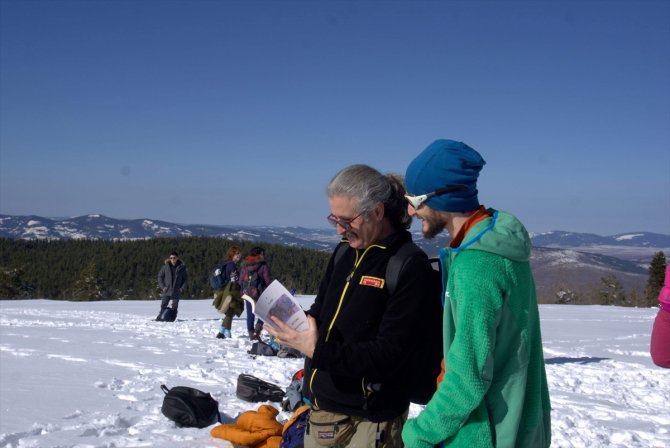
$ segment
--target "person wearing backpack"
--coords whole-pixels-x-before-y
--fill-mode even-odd
[[[251,249],[249,255],[244,258],[241,265],[239,283],[241,288],[242,294],[246,294],[254,300],[258,299],[263,291],[273,280],[269,266],[265,258],[265,249],[257,246]],[[260,319],[254,324],[255,318],[250,303],[246,302],[246,320],[248,333],[251,340],[260,340],[260,335],[263,327],[263,323]]]
[[[525,227],[512,214],[480,206],[476,180],[485,162],[479,153],[464,143],[451,140],[436,140],[409,164],[406,173],[408,212],[422,220],[422,232],[426,238],[432,238],[446,229],[452,239],[449,246],[440,250],[444,289],[444,368],[438,390],[417,417],[407,420],[402,435],[405,445],[413,448],[452,447],[543,448],[551,443],[550,402],[545,369],[536,291],[530,264],[531,242]]]
[[[188,276],[185,264],[180,260],[177,252],[173,251],[165,261],[158,274],[158,284],[161,291],[161,307],[159,317],[165,311],[171,301],[171,307],[176,317],[179,302],[181,295],[185,290]]]
[[[239,247],[235,246],[231,246],[226,253],[226,262],[222,264],[217,264],[213,266],[210,278],[210,283],[214,291],[213,300],[213,306],[221,313],[225,315],[221,322],[219,331],[215,337],[221,339],[232,338],[232,321],[234,316],[240,316],[244,308],[239,285],[239,273],[237,265],[241,258],[241,252]]]
[[[326,189],[331,212],[327,218],[342,238],[330,259],[313,304],[308,312],[309,330],[298,333],[274,318],[278,331],[266,324],[265,329],[277,339],[280,344],[294,348],[305,354],[303,393],[312,406],[304,442],[305,448],[325,446],[395,448],[402,447],[401,431],[408,414],[411,390],[410,369],[424,367],[411,365],[412,353],[430,333],[432,327],[429,323],[436,320],[438,329],[441,314],[440,285],[425,253],[421,252],[407,259],[404,267],[398,270],[396,286],[392,292],[388,290],[387,268],[393,257],[413,239],[408,231],[411,221],[406,205],[401,177],[393,174],[384,175],[368,165],[352,165],[336,173]],[[439,360],[432,381],[434,386],[439,370]],[[430,341],[439,347],[439,333]]]

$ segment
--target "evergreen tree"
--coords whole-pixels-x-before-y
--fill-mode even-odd
[[[615,275],[609,275],[601,278],[602,283],[600,293],[599,293],[602,306],[603,305],[626,305],[626,297],[623,287]]]
[[[662,287],[663,287],[666,267],[666,258],[663,252],[661,251],[655,254],[650,263],[649,270],[649,276],[646,284],[645,291],[646,306],[652,307],[657,305],[658,296]]]
[[[627,295],[627,301],[630,306],[637,307],[642,306],[642,300],[640,296],[640,294],[638,290],[631,290]]]
[[[83,268],[72,286],[65,294],[66,298],[77,301],[82,301],[99,300],[103,298],[103,291],[100,280],[97,274],[97,270],[94,262],[92,260]]]
[[[576,292],[569,289],[561,288],[556,294],[557,299],[555,303],[560,304],[576,304],[580,302],[580,298]]]
[[[12,269],[0,267],[0,297],[17,298],[24,298],[29,296],[29,288],[24,283],[22,279],[23,274],[22,270],[14,268]]]

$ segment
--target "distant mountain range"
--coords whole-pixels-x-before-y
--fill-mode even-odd
[[[256,241],[325,250],[330,249],[340,240],[332,229],[310,229],[298,227],[236,226],[196,225],[177,224],[158,220],[142,219],[116,219],[101,215],[88,215],[64,219],[57,219],[34,216],[18,216],[0,215],[0,238],[19,239],[92,239],[123,240],[144,239],[164,237],[210,236],[233,240]]]
[[[538,291],[547,293],[565,285],[577,290],[580,285],[592,285],[605,275],[616,275],[626,288],[642,289],[647,277],[647,266],[653,254],[661,250],[670,256],[670,235],[647,232],[632,232],[608,236],[560,231],[531,234],[534,249],[531,260],[538,284]],[[332,228],[314,229],[299,227],[188,225],[148,219],[116,219],[100,215],[88,215],[64,219],[56,219],[37,216],[20,216],[0,215],[0,238],[19,239],[103,239],[116,240],[147,239],[161,237],[210,236],[232,240],[253,241],[326,250],[331,250],[340,239]],[[449,236],[445,231],[433,240],[425,240],[418,230],[412,233],[416,242],[431,256],[437,255],[440,248],[449,244]]]
[[[299,227],[255,226],[228,226],[189,224],[180,224],[157,220],[145,219],[117,219],[94,214],[69,218],[59,219],[36,216],[22,216],[0,215],[0,237],[14,239],[100,239],[121,240],[142,239],[162,237],[201,236],[212,236],[230,239],[260,241],[320,249],[330,249],[339,239],[332,228],[314,229]],[[530,234],[534,246],[539,247],[576,249],[575,248],[613,247],[646,249],[661,248],[670,248],[670,235],[647,232],[631,232],[609,236],[561,231]],[[422,242],[428,247],[443,247],[450,238],[444,233],[433,240]],[[420,232],[415,232],[414,239],[423,240]]]
[[[670,235],[661,234],[646,232],[633,232],[618,234],[610,236],[603,236],[587,233],[579,233],[560,231],[553,231],[544,233],[531,234],[533,244],[540,247],[577,247],[602,246],[637,247],[650,247],[654,248],[663,247],[670,247]]]

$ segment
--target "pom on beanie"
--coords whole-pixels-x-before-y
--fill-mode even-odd
[[[479,173],[486,162],[476,150],[461,142],[442,139],[434,142],[430,145],[411,162],[406,171],[405,180],[408,193],[415,195],[427,194],[444,187],[455,185],[463,185],[467,187],[467,191],[457,191],[431,197],[424,203],[434,209],[442,211],[457,212],[467,212],[479,208],[478,193],[476,183]]]

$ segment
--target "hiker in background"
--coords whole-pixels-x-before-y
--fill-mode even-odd
[[[239,281],[242,293],[247,295],[256,301],[259,298],[262,292],[273,280],[269,266],[265,259],[265,250],[261,247],[253,247],[247,257],[243,258]],[[251,340],[260,340],[260,335],[263,328],[263,322],[259,319],[254,325],[255,317],[252,311],[250,303],[246,302],[246,320],[248,333]]]
[[[670,264],[666,266],[664,285],[661,290],[658,298],[660,308],[654,322],[651,336],[650,353],[653,361],[658,367],[670,368]]]
[[[226,253],[226,262],[222,264],[217,264],[213,267],[213,271],[210,278],[210,283],[214,291],[214,295],[213,306],[221,313],[225,315],[221,322],[216,338],[232,338],[232,332],[231,332],[233,316],[240,316],[244,308],[239,285],[239,273],[237,265],[241,258],[241,252],[239,247],[235,246],[231,246]]]
[[[337,173],[326,188],[331,212],[327,219],[336,229],[342,240],[331,257],[312,307],[307,311],[310,328],[304,332],[296,332],[276,319],[279,332],[266,325],[266,330],[278,339],[280,344],[295,348],[306,355],[303,393],[312,404],[309,427],[305,437],[305,448],[324,446],[393,448],[402,446],[401,434],[402,426],[408,415],[410,386],[407,376],[408,361],[417,344],[418,337],[425,338],[425,313],[430,313],[427,301],[433,296],[437,310],[434,314],[439,318],[439,282],[431,282],[435,275],[426,256],[409,258],[400,275],[392,295],[385,286],[387,265],[398,250],[411,240],[411,235],[407,230],[412,222],[407,210],[401,176],[385,175],[366,165],[352,165]]]
[[[402,433],[404,445],[414,448],[442,446],[497,447],[548,447],[550,443],[550,404],[545,369],[535,286],[529,261],[531,245],[527,231],[518,219],[508,213],[479,206],[476,181],[485,161],[474,149],[460,142],[438,139],[416,157],[407,168],[405,179],[407,190],[408,212],[422,220],[422,233],[430,239],[446,229],[452,238],[449,246],[441,250],[440,261],[444,278],[444,370],[436,393],[417,417],[407,421]]]
[[[185,264],[180,260],[177,252],[173,251],[165,261],[158,274],[158,284],[161,290],[161,314],[167,307],[171,300],[172,302],[171,307],[176,315],[180,298],[186,287],[187,277],[187,272]]]

